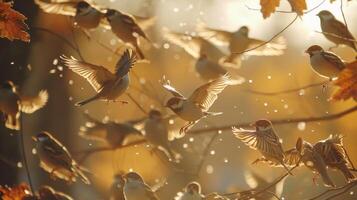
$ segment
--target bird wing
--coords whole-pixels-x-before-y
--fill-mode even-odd
[[[263,44],[265,44],[264,45],[253,50],[248,50],[250,51],[245,52],[245,55],[264,56],[273,56],[282,55],[287,46],[286,44],[286,40],[282,37],[278,37],[278,38],[270,42],[266,43],[267,42],[262,40],[251,38],[249,38],[250,42],[248,49],[251,49]]]
[[[189,54],[193,57],[195,58],[199,58],[201,49],[201,44],[204,39],[199,37],[194,37],[186,34],[171,32],[173,31],[165,31],[164,33],[164,37],[170,42],[182,48]]]
[[[341,58],[335,54],[331,52],[323,51],[321,54],[326,60],[334,66],[336,66],[339,70],[343,70],[345,67],[345,65]]]
[[[146,38],[144,39],[148,39],[147,35],[145,33],[140,27],[137,23],[134,17],[128,14],[122,14],[121,17],[122,21],[128,25],[130,27],[131,27],[132,32],[136,33],[140,36]]]
[[[237,128],[233,127],[232,130],[234,135],[244,143],[251,148],[270,155],[279,155],[283,154],[281,144],[278,137],[277,136],[274,132],[275,131],[270,131],[258,132],[254,130],[246,130],[241,128]]]
[[[355,40],[353,36],[344,23],[341,22],[337,20],[333,20],[332,22],[332,19],[330,25],[332,26],[334,31],[336,35],[347,39]]]
[[[146,17],[134,16],[135,19],[137,23],[141,29],[146,30],[154,25],[157,19],[157,17],[156,16],[150,17]]]
[[[174,96],[182,99],[185,99],[185,97],[178,91],[172,86],[171,85],[170,81],[168,80],[164,77],[163,77],[161,81],[161,83],[164,88],[165,89],[169,92]]]
[[[313,147],[313,149],[321,155],[326,163],[327,164],[349,163],[346,152],[343,146],[342,139],[343,137],[340,135],[335,135],[323,141],[317,142]]]
[[[196,89],[192,94],[189,99],[190,101],[195,103],[199,105],[204,111],[208,111],[210,107],[211,107],[218,97],[218,93],[219,95],[229,83],[230,78],[227,74],[215,80],[205,84]]]
[[[62,163],[64,167],[65,166],[66,166],[70,169],[72,168],[73,160],[70,154],[65,146],[64,146],[57,140],[51,136],[51,140],[48,141],[47,145],[46,146],[45,144],[43,149],[48,152],[51,157],[55,158],[57,162]]]
[[[108,70],[102,66],[99,66],[95,65],[82,61],[77,60],[73,57],[69,58],[65,56],[61,56],[62,61],[63,60],[65,65],[74,72],[86,79],[92,86],[96,91],[97,92],[99,92],[105,83],[112,80],[116,79],[115,75]]]
[[[115,73],[118,78],[123,78],[130,70],[136,62],[136,55],[130,50],[126,50],[116,65],[116,69]]]
[[[48,100],[48,92],[45,90],[41,90],[38,94],[37,96],[33,96],[19,95],[21,103],[21,111],[25,113],[32,113],[40,109],[45,106]]]
[[[232,37],[232,33],[227,31],[220,30],[206,27],[204,24],[199,24],[198,27],[198,35],[209,41],[215,45],[220,46],[228,46],[230,41]]]
[[[39,6],[41,10],[47,13],[54,14],[66,15],[71,16],[75,16],[76,14],[76,6],[79,1],[77,0],[35,0],[35,3]]]
[[[297,165],[300,166],[304,164],[301,161],[300,163],[301,159],[301,155],[299,151],[295,148],[293,148],[284,152],[285,157],[284,158],[284,163],[285,165],[293,167]]]

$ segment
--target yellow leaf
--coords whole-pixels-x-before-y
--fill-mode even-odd
[[[279,5],[280,4],[280,0],[260,0],[261,10],[262,13],[264,18],[270,17],[269,16],[273,13],[274,13],[276,9]]]
[[[304,14],[303,11],[307,9],[306,1],[304,0],[288,0],[289,4],[290,3],[292,10],[293,11],[297,13],[298,15],[302,15]]]

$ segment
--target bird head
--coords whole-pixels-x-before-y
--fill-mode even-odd
[[[271,121],[270,121],[266,119],[262,119],[258,120],[251,125],[255,126],[257,131],[263,131],[272,129],[272,125]]]
[[[128,182],[144,182],[143,179],[138,173],[134,172],[130,172],[124,175],[124,179]]]
[[[243,27],[239,28],[238,32],[243,35],[248,36],[249,32],[249,28],[246,26],[241,26]]]
[[[186,191],[191,194],[197,193],[198,194],[202,193],[201,192],[201,187],[199,183],[197,182],[193,182],[189,183],[186,187]]]
[[[310,46],[306,51],[305,49],[305,53],[309,54],[311,56],[317,53],[319,53],[323,51],[323,48],[321,46],[317,45],[314,45]]]
[[[333,19],[335,18],[333,14],[330,12],[326,10],[324,10],[320,11],[317,15],[321,20],[326,20]]]
[[[80,1],[76,6],[77,12],[81,13],[91,7],[91,5],[85,1]]]
[[[182,100],[178,98],[174,97],[170,99],[169,99],[166,104],[166,108],[167,107],[173,110],[177,110],[181,108],[182,106]]]
[[[149,118],[154,119],[161,119],[162,117],[162,115],[160,111],[153,109],[149,112]]]
[[[106,17],[108,21],[109,19],[109,21],[116,17],[119,13],[120,15],[120,12],[114,9],[107,9],[106,14],[105,12],[105,17]]]
[[[42,142],[47,141],[51,139],[51,137],[49,133],[44,131],[45,132],[42,132],[37,135],[31,138],[36,142]]]

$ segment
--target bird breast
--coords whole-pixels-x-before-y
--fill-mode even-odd
[[[101,13],[93,8],[90,8],[87,12],[81,13],[75,15],[74,20],[77,24],[79,26],[86,29],[92,29],[97,28],[100,22],[102,15]]]
[[[114,100],[116,99],[124,93],[128,88],[130,83],[130,79],[128,74],[121,79],[120,80],[116,80],[105,85],[100,93],[102,93],[103,98],[107,99],[108,100]]]
[[[196,121],[205,116],[201,108],[196,104],[190,101],[186,100],[187,101],[183,101],[182,108],[183,109],[177,110],[179,111],[175,113],[179,116],[179,117],[187,121]]]
[[[340,72],[340,70],[335,66],[326,60],[321,54],[317,53],[317,54],[312,55],[310,60],[312,68],[316,73],[323,77],[328,78],[333,78],[337,77]]]

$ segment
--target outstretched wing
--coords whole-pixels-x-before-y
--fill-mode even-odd
[[[189,100],[199,105],[204,111],[208,111],[210,107],[211,107],[218,97],[218,94],[220,94],[230,82],[230,78],[227,74],[215,80],[201,86],[194,91],[190,97]]]
[[[41,90],[38,94],[37,96],[32,96],[20,95],[21,107],[21,111],[25,113],[32,113],[40,109],[45,106],[48,100],[48,92],[45,90]]]
[[[248,49],[251,49],[263,44],[265,44],[264,45],[253,50],[252,50],[245,52],[245,55],[264,56],[276,56],[281,55],[283,54],[285,49],[287,48],[286,41],[283,37],[278,37],[278,38],[270,42],[266,43],[266,41],[250,38],[249,39],[250,43]]]
[[[164,77],[163,77],[161,81],[161,83],[164,88],[165,89],[169,92],[176,97],[184,99],[186,98],[178,91],[172,86],[171,85],[170,81],[168,80]]]
[[[47,13],[54,14],[66,15],[71,16],[75,16],[76,14],[76,6],[79,1],[77,0],[35,0],[35,3],[39,6],[41,10]]]
[[[164,33],[164,37],[170,42],[182,48],[189,54],[193,57],[195,58],[199,58],[201,49],[201,45],[204,39],[199,37],[194,37],[186,34],[171,32],[173,31],[165,31]]]
[[[65,56],[61,56],[61,58],[66,66],[74,72],[86,79],[92,86],[98,93],[106,82],[115,79],[115,75],[109,71],[105,68],[101,66],[94,65],[86,62],[80,61],[79,61],[74,58],[73,57],[69,58]]]
[[[198,30],[198,35],[214,44],[214,45],[221,46],[228,46],[230,41],[232,37],[232,33],[227,31],[220,30],[206,27],[204,24],[199,24],[197,28]]]
[[[301,158],[301,154],[300,153],[296,148],[293,148],[284,152],[285,157],[284,158],[284,164],[287,166],[293,167],[297,165],[299,166],[304,164],[302,163],[304,162],[300,162]]]
[[[313,147],[313,149],[321,155],[326,163],[327,164],[349,163],[347,155],[345,149],[344,150],[342,139],[343,141],[343,136],[339,135],[335,135],[331,136],[327,139],[323,141],[317,142]]]
[[[130,50],[126,50],[122,56],[121,57],[116,66],[116,72],[115,72],[117,77],[120,78],[124,77],[130,70],[136,62],[136,55]]]
[[[128,25],[130,27],[131,27],[132,32],[133,32],[146,39],[149,40],[146,34],[145,33],[140,27],[137,23],[134,17],[128,14],[122,14],[121,17],[122,21]]]

